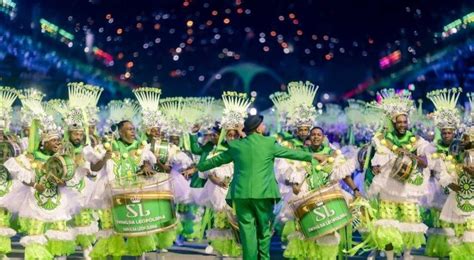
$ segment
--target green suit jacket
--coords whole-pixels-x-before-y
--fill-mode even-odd
[[[245,138],[233,141],[229,145],[228,150],[212,158],[200,162],[197,167],[201,171],[205,171],[232,162],[234,163],[234,174],[228,195],[228,199],[255,199],[280,198],[280,194],[274,172],[274,158],[285,158],[295,160],[308,161],[312,161],[312,154],[308,152],[292,150],[281,146],[276,143],[276,139],[272,137],[265,137],[259,134],[251,134]]]

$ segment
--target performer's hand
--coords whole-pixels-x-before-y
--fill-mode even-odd
[[[415,156],[415,158],[417,161],[417,163],[418,167],[422,168],[426,168],[427,167],[427,163],[426,162],[423,158],[419,156]]]
[[[326,156],[319,154],[313,153],[313,158],[318,161],[320,162],[324,162],[322,161],[326,160]]]
[[[199,124],[194,124],[191,129],[192,133],[194,133],[194,134],[198,132],[199,132],[199,131],[201,127],[201,125]]]
[[[142,167],[142,171],[145,176],[148,177],[152,176],[154,173],[154,172],[150,164],[148,163],[144,163]]]
[[[93,174],[91,170],[88,169],[87,171],[87,175],[89,178],[93,178],[97,177],[97,174]]]
[[[112,151],[111,150],[107,150],[104,156],[103,160],[107,160],[111,159],[112,155]]]
[[[297,195],[301,192],[301,185],[296,184],[292,184],[292,189],[294,194]]]
[[[472,176],[474,176],[474,166],[470,166],[472,165],[468,166],[463,166],[463,170]]]
[[[217,184],[217,185],[222,188],[228,188],[228,183],[224,181],[220,182]]]
[[[373,166],[372,169],[373,174],[376,175],[380,174],[381,173],[381,169],[380,166]]]
[[[35,183],[33,187],[34,187],[34,189],[40,193],[43,193],[45,189],[44,185],[39,183]]]
[[[243,131],[244,127],[244,125],[239,125],[237,129],[237,133],[238,132],[240,137],[243,138],[247,137],[246,136],[245,132]]]
[[[458,185],[454,183],[452,183],[448,185],[448,189],[449,188],[454,191],[457,192],[461,191],[461,187]]]
[[[362,196],[359,190],[355,190],[354,192],[354,196],[356,199],[362,197]]]
[[[181,174],[187,179],[189,179],[197,170],[195,166],[192,166],[182,171]]]

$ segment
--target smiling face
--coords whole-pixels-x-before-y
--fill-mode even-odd
[[[310,137],[311,145],[314,149],[318,149],[323,144],[325,137],[325,135],[323,131],[319,128],[313,128],[310,133]]]
[[[395,129],[398,135],[403,135],[407,132],[408,128],[408,119],[406,115],[400,115],[396,117],[394,125],[395,127]]]

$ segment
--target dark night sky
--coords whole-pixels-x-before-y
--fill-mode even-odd
[[[199,91],[220,69],[243,62],[251,62],[265,67],[277,74],[282,82],[267,75],[260,75],[251,83],[251,89],[264,96],[279,89],[281,84],[293,80],[310,80],[321,86],[321,90],[338,94],[351,89],[371,75],[379,73],[378,58],[400,48],[404,56],[404,65],[434,49],[439,48],[441,43],[434,44],[434,33],[440,31],[446,23],[474,10],[472,1],[400,1],[396,0],[322,1],[309,0],[293,1],[231,1],[111,0],[73,0],[63,1],[43,0],[39,1],[23,0],[19,2],[19,15],[14,25],[33,35],[34,30],[29,27],[31,21],[42,17],[76,35],[73,49],[52,41],[39,34],[37,39],[51,42],[53,48],[85,60],[84,48],[85,30],[90,30],[94,35],[94,44],[114,56],[114,66],[107,67],[97,61],[92,63],[136,86],[141,85],[161,87],[165,96],[203,94]],[[242,82],[234,75],[223,75],[221,79],[213,82],[208,94],[217,96],[225,89],[242,89]],[[26,9],[33,15],[22,16]],[[415,54],[405,50],[410,47],[414,48]],[[126,72],[130,72],[130,78],[123,78]],[[125,66],[133,61],[133,68]],[[107,19],[108,13],[113,20]],[[188,21],[193,23],[190,27]]]

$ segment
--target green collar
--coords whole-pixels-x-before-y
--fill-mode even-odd
[[[113,146],[113,150],[115,151],[119,151],[121,154],[127,152],[138,149],[140,145],[140,141],[136,140],[131,144],[127,144],[120,140],[116,140],[118,141],[114,141]]]
[[[449,151],[449,146],[444,145],[442,141],[443,140],[438,140],[436,143],[436,149],[438,153],[443,153],[447,155],[448,155]]]
[[[398,137],[398,135],[396,135],[395,130],[393,132],[389,132],[385,134],[385,138],[391,142],[395,145],[399,147],[401,147],[404,145],[410,144],[411,143],[410,139],[413,137],[415,137],[414,134],[409,131],[407,131],[405,135],[401,137]]]
[[[51,156],[50,155],[46,155],[46,154],[38,150],[39,151],[35,151],[33,155],[35,159],[43,162],[47,161]]]
[[[332,154],[333,150],[328,146],[323,144],[317,149],[319,150],[314,151],[312,147],[310,146],[305,149],[307,151],[318,154],[323,154],[327,155]]]

